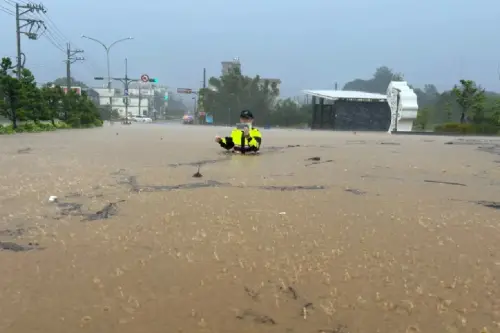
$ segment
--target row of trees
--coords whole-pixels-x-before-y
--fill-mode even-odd
[[[280,126],[300,126],[307,125],[311,120],[310,106],[301,104],[291,99],[278,100],[279,90],[276,83],[261,79],[260,76],[251,77],[242,75],[239,67],[234,67],[226,74],[218,78],[212,77],[209,81],[209,88],[201,90],[199,94],[199,105],[203,107],[204,111],[212,115],[215,124],[232,124],[238,121],[240,111],[244,109],[250,109],[255,116],[257,124],[263,126],[267,125]]]
[[[459,85],[455,85],[450,91],[439,93],[435,87],[431,85],[427,85],[423,91],[415,90],[419,99],[419,110],[415,125],[417,129],[426,130],[434,128],[437,124],[439,130],[452,130],[458,127],[465,131],[469,128],[474,131],[495,134],[500,130],[500,94],[489,92],[477,85],[474,81],[468,80],[461,80]]]
[[[311,120],[311,106],[302,104],[292,99],[278,100],[279,91],[276,84],[263,80],[259,76],[253,77],[243,76],[239,68],[235,66],[229,73],[218,78],[212,77],[209,81],[210,89],[200,90],[199,100],[205,111],[213,115],[215,124],[230,124],[237,121],[240,110],[247,108],[252,110],[259,125],[298,126],[310,124]],[[440,93],[434,85],[428,84],[421,88],[413,88],[417,96],[419,107],[418,117],[415,123],[415,129],[420,130],[434,129],[438,125],[447,123],[480,125],[484,128],[488,127],[492,131],[497,131],[500,124],[500,95],[495,93],[486,91],[469,80],[461,80],[459,85],[448,91]],[[342,90],[351,90],[385,94],[390,82],[404,80],[403,74],[394,72],[386,66],[378,67],[373,76],[368,80],[357,79],[345,84]]]
[[[13,68],[15,68],[10,58],[3,58],[0,65],[0,114],[11,122],[11,131],[23,131],[22,123],[27,122],[30,128],[48,122],[50,126],[40,126],[41,130],[57,127],[71,127],[76,128],[85,127],[102,126],[101,116],[97,107],[87,96],[85,92],[79,95],[72,91],[66,94],[60,86],[53,86],[48,84],[39,89],[31,71],[25,68],[20,72],[20,79],[16,78],[17,74]]]
[[[203,102],[203,106],[205,111],[213,115],[215,124],[230,124],[236,122],[242,109],[251,109],[258,122],[262,124],[270,122],[272,112],[276,106],[276,102],[279,92],[277,85],[266,80],[261,80],[259,76],[251,77],[245,76],[241,74],[240,68],[234,67],[226,74],[218,78],[213,77],[209,79],[209,83],[210,89],[205,89],[200,92],[199,100]]]

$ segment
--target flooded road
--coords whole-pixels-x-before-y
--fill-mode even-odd
[[[167,332],[323,332],[327,333],[406,332],[480,332],[485,326],[489,332],[500,331],[500,141],[468,141],[439,137],[408,137],[369,133],[314,132],[294,130],[263,130],[264,147],[260,156],[224,155],[213,141],[215,134],[224,135],[230,129],[172,125],[134,125],[127,127],[117,124],[99,129],[63,131],[0,137],[0,332],[13,333],[50,332],[162,333]]]

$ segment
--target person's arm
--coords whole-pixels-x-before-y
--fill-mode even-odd
[[[228,150],[233,148],[234,147],[234,143],[231,137],[222,137],[219,142],[220,146],[225,149]]]
[[[262,136],[259,130],[257,129],[255,129],[251,131],[247,137],[248,144],[252,150],[259,150],[262,142]]]

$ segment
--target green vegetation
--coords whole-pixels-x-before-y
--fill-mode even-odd
[[[62,128],[86,128],[102,126],[101,116],[97,107],[83,91],[81,96],[72,91],[66,94],[60,86],[51,87],[47,85],[42,88],[38,88],[34,77],[28,69],[23,69],[19,80],[13,76],[17,74],[12,68],[14,67],[10,58],[3,58],[0,67],[0,115],[6,118],[11,124],[7,126],[0,125],[0,134],[10,134],[24,132],[34,132],[51,131]]]
[[[209,81],[210,88],[200,90],[200,107],[202,102],[204,110],[209,114],[213,115],[214,124],[231,124],[237,122],[241,110],[246,109],[250,109],[255,116],[257,125],[291,126],[291,127],[308,125],[311,118],[310,107],[302,105],[291,99],[278,100],[279,90],[276,83],[271,83],[267,80],[262,80],[259,76],[251,77],[242,75],[238,67],[233,67],[229,73],[218,78],[212,77]]]
[[[447,91],[440,94],[435,87],[431,85],[427,85],[424,91],[415,88],[419,101],[419,109],[417,118],[414,124],[416,130],[421,130],[434,129],[435,132],[446,133],[495,135],[500,134],[500,94],[488,92],[477,86],[475,82],[470,80],[460,80],[460,85],[456,85],[451,91]]]
[[[247,108],[253,111],[258,125],[267,125],[289,127],[302,127],[311,123],[311,106],[292,99],[278,100],[279,92],[277,86],[261,80],[259,76],[253,77],[243,76],[237,66],[227,74],[218,78],[212,77],[209,81],[211,89],[200,90],[199,107],[203,106],[206,112],[213,115],[215,124],[231,124],[237,121],[240,110]],[[455,86],[452,90],[440,93],[434,85],[426,84],[423,89],[413,88],[418,98],[419,110],[414,125],[416,131],[429,131],[469,134],[497,134],[500,129],[500,94],[485,91],[470,80],[461,80],[459,85]],[[377,69],[372,77],[366,80],[356,79],[344,85],[343,90],[351,90],[385,94],[390,82],[404,80],[403,74],[394,72],[386,66]]]

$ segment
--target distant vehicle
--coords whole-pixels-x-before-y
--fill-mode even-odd
[[[194,117],[190,115],[184,115],[182,119],[184,125],[185,124],[193,124],[194,122]]]
[[[133,116],[132,118],[131,116],[131,121],[143,123],[152,123],[152,119],[148,117],[142,116]]]

